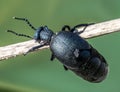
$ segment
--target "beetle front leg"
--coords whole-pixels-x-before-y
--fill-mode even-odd
[[[46,45],[47,44],[43,44],[33,47],[30,49],[25,53],[24,54],[24,55],[28,55],[27,54],[36,50],[39,48],[40,48]]]

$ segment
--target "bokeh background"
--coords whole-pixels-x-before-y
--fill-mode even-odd
[[[105,81],[104,81],[100,83],[90,83],[75,75],[73,72],[64,70],[62,65],[58,60],[54,60],[54,62],[50,62],[50,57],[51,53],[49,49],[43,50],[39,52],[31,53],[26,56],[22,56],[22,55],[15,58],[7,59],[9,60],[0,61],[0,92],[119,92],[120,90],[120,60],[120,32],[116,32],[118,33],[114,33],[86,40],[94,47],[105,57],[109,65],[110,69],[109,74]],[[71,26],[74,26],[78,24],[85,23],[96,23],[114,19],[120,18],[120,0],[0,0],[0,46],[4,46],[12,44],[29,40],[30,39],[15,36],[6,32],[7,28],[15,31],[19,33],[22,33],[32,35],[34,34],[34,31],[32,30],[23,22],[15,20],[12,19],[13,16],[21,17],[25,17],[29,19],[30,21],[36,28],[40,26],[46,25],[55,32],[59,32],[63,25],[67,24]]]

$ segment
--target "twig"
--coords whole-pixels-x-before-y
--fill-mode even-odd
[[[120,31],[120,19],[116,19],[114,20],[113,20],[105,22],[95,24],[87,27],[85,31],[81,34],[79,35],[82,37],[88,39],[86,38],[90,38],[103,35],[108,34],[114,32]],[[2,47],[0,47],[0,60],[9,59],[7,58],[15,57],[15,56],[23,54],[31,48],[31,47],[39,45],[39,43],[35,43],[35,41],[33,40],[28,41],[19,43],[6,46]],[[40,49],[50,48],[48,47],[50,46],[45,46],[41,48]],[[78,28],[78,31],[80,31],[84,28]]]
[[[104,35],[107,34],[109,34],[113,32],[117,32],[120,31],[120,18],[118,19],[108,21],[95,24],[87,27],[83,33],[79,35],[82,37],[85,38],[91,38]],[[78,29],[79,31],[82,29]]]

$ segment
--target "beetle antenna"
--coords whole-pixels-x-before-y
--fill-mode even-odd
[[[30,23],[28,19],[24,18],[13,17],[13,19],[21,20],[26,22],[33,30],[36,30],[36,28]]]
[[[34,38],[28,35],[22,34],[20,34],[15,32],[11,30],[8,30],[6,31],[14,34],[18,36],[21,36],[26,37],[32,39]]]

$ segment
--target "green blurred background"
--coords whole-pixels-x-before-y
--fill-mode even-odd
[[[73,72],[64,70],[62,64],[56,60],[54,62],[50,62],[50,57],[51,51],[50,53],[49,49],[43,50],[39,52],[31,53],[26,56],[20,56],[6,60],[0,62],[0,92],[120,92],[120,66],[119,68],[120,62],[119,63],[120,57],[120,32],[116,32],[118,33],[114,33],[107,35],[90,39],[88,40],[90,44],[98,50],[106,59],[109,65],[110,69],[109,74],[105,81],[102,82],[97,84],[98,83],[90,83],[75,75]],[[6,32],[7,29],[11,29],[19,33],[22,33],[32,35],[34,34],[34,31],[32,30],[23,22],[15,20],[12,19],[13,16],[21,17],[25,17],[29,19],[32,24],[36,27],[43,26],[41,25],[46,25],[50,28],[55,32],[57,32],[61,29],[63,25],[67,24],[71,26],[74,26],[78,24],[85,23],[96,23],[113,19],[120,18],[120,0],[0,0],[0,46],[4,46],[12,44],[29,40],[30,39],[15,36]]]

